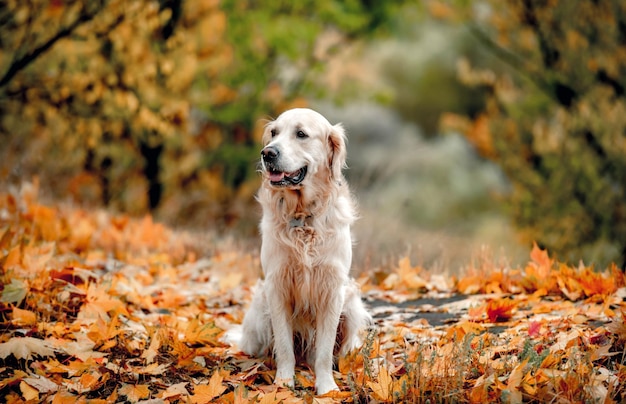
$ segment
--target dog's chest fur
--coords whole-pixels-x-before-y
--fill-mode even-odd
[[[265,211],[265,216],[269,221],[263,231],[263,243],[272,243],[275,247],[287,253],[287,260],[276,276],[281,279],[285,301],[292,310],[292,315],[304,322],[313,321],[316,313],[323,309],[329,298],[329,294],[345,281],[342,277],[348,275],[330,266],[327,258],[335,256],[334,249],[340,248],[338,241],[339,233],[336,226],[350,226],[348,222],[342,222],[338,217],[331,217],[339,208],[331,203],[337,198],[315,199],[306,200],[301,192],[290,190],[269,192],[260,195],[260,201]],[[333,222],[333,226],[328,225],[329,220]]]
[[[273,216],[273,228],[279,241],[286,249],[295,249],[295,256],[302,255],[313,259],[318,247],[331,236],[326,230],[328,228],[322,225],[330,209],[326,209],[318,199],[306,200],[302,192],[298,190],[286,190],[272,195],[272,199],[276,205],[272,208]]]

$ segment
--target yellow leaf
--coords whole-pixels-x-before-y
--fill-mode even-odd
[[[156,357],[161,346],[161,339],[159,333],[155,333],[152,338],[151,342],[147,350],[142,353],[141,358],[146,359],[146,363],[149,364],[153,362],[155,357]]]
[[[18,246],[13,247],[6,256],[5,260],[4,265],[7,268],[11,268],[9,267],[20,265],[22,256],[21,249],[21,245],[16,245]]]
[[[194,394],[190,397],[193,404],[208,403],[213,399],[221,395],[225,391],[227,387],[222,384],[223,378],[217,371],[213,373],[208,385],[200,385],[194,386]]]
[[[291,391],[287,389],[273,385],[270,391],[263,395],[258,404],[288,403],[302,402],[302,400],[295,397]]]
[[[590,358],[591,361],[595,361],[605,357],[608,357],[616,355],[621,354],[620,352],[610,352],[611,347],[612,349],[612,344],[609,344],[602,346],[592,349],[591,353]]]
[[[207,323],[202,322],[198,319],[192,319],[186,328],[185,333],[185,341],[191,343],[196,343],[214,345],[219,344],[218,337],[223,330],[216,326],[213,322]]]
[[[163,364],[159,365],[157,362],[151,364],[144,367],[140,367],[135,371],[139,374],[143,374],[160,375],[164,373],[164,372],[171,366],[167,364]]]
[[[420,271],[420,267],[412,267],[410,263],[410,259],[408,257],[404,257],[399,263],[398,273],[400,277],[401,282],[406,288],[414,290],[419,290],[427,287],[428,283],[422,278],[418,275]]]
[[[32,400],[38,400],[39,398],[39,394],[38,390],[34,388],[25,382],[23,381],[21,382],[20,383],[20,390],[25,400],[29,401]]]
[[[92,368],[88,368],[85,363],[83,364],[87,372],[78,377],[73,378],[71,383],[68,383],[66,386],[70,389],[79,393],[84,393],[96,390],[99,384],[105,382],[109,377],[109,373],[101,374]],[[91,366],[95,365],[92,362]]]
[[[74,404],[78,401],[78,397],[71,393],[67,391],[59,391],[58,393],[54,394],[53,398],[52,396],[51,404]]]
[[[372,389],[372,391],[377,398],[383,401],[389,401],[391,398],[391,391],[392,379],[387,369],[383,366],[379,371],[378,380],[377,382],[369,381],[367,382],[368,386]]]
[[[139,385],[123,384],[119,391],[120,394],[126,396],[128,400],[132,403],[134,403],[146,398],[150,395],[150,392],[147,385]]]
[[[507,384],[507,388],[509,395],[511,403],[522,403],[522,394],[520,388],[524,375],[524,371],[527,364],[528,360],[526,360],[519,364],[511,371]]]
[[[31,325],[37,323],[37,318],[35,313],[29,310],[25,310],[14,307],[12,314],[12,319],[14,323],[21,325]]]
[[[99,319],[108,320],[116,315],[128,315],[126,308],[120,298],[111,296],[107,287],[106,286],[93,283],[89,285],[87,296],[87,303],[81,309],[78,316],[81,319]]]
[[[16,370],[12,376],[6,377],[4,379],[0,380],[0,390],[9,385],[15,384],[17,381],[21,381],[22,380],[28,376],[28,374],[20,370]]]

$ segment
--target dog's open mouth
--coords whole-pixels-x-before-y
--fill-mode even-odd
[[[274,170],[270,168],[268,170],[269,175],[269,179],[272,185],[279,186],[297,185],[301,183],[304,179],[307,173],[307,165],[294,172],[288,173],[281,171]]]

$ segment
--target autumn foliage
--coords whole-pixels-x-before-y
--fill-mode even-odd
[[[292,390],[271,385],[275,365],[270,358],[249,358],[221,340],[225,330],[241,321],[259,270],[258,254],[239,251],[234,245],[193,234],[173,231],[148,217],[137,219],[65,205],[42,205],[35,185],[26,185],[20,191],[0,194],[0,326],[0,395],[9,403],[36,401],[56,403],[161,400],[165,402],[360,402],[426,402],[618,401],[626,399],[626,326],[626,278],[613,266],[602,272],[583,266],[573,268],[556,262],[535,245],[529,263],[523,268],[499,267],[486,259],[457,278],[434,274],[402,258],[396,267],[362,274],[359,280],[377,323],[367,336],[363,348],[338,361],[337,380],[342,392],[314,398],[314,376],[309,366],[298,366],[296,388]],[[445,322],[429,324],[428,315],[445,316]],[[448,302],[437,305],[419,303],[427,298]]]
[[[581,260],[605,263],[613,261],[622,268],[626,263],[626,158],[626,80],[626,3],[619,0],[581,2],[559,1],[489,1],[482,13],[470,3],[457,1],[435,1],[438,17],[456,22],[464,21],[470,34],[495,58],[491,62],[462,60],[458,62],[459,77],[467,86],[483,89],[487,95],[483,108],[469,118],[450,114],[443,119],[444,126],[460,129],[481,155],[496,162],[505,172],[513,186],[508,201],[511,214],[527,241],[536,240],[570,262]]]
[[[367,35],[386,25],[397,2],[377,3],[369,7],[355,1],[347,5],[331,0],[306,5],[270,2],[261,6],[252,1],[116,0],[76,1],[38,0],[27,3],[11,0],[0,11],[1,36],[0,45],[0,182],[17,184],[38,174],[49,194],[96,206],[105,205],[119,211],[138,215],[149,211],[178,224],[203,223],[218,229],[232,226],[249,213],[258,181],[255,170],[263,121],[292,106],[305,105],[303,95],[313,93],[316,76],[333,52],[348,42],[348,35]],[[294,72],[284,81],[284,69]]]

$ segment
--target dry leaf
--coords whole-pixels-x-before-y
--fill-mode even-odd
[[[15,324],[24,325],[33,325],[37,323],[37,316],[33,311],[20,309],[17,307],[13,307],[12,314],[12,320]]]
[[[59,389],[58,385],[50,380],[42,376],[31,376],[23,379],[23,383],[24,382],[36,389],[41,393],[47,393],[55,391]]]
[[[172,399],[177,398],[181,396],[188,396],[189,394],[185,386],[189,383],[187,382],[182,382],[180,383],[174,384],[170,386],[163,392],[159,396],[160,398],[165,399]]]
[[[154,333],[151,340],[149,347],[142,353],[141,357],[145,359],[147,364],[153,363],[155,357],[158,355],[161,344],[161,339],[159,333]]]
[[[55,356],[55,351],[47,341],[30,337],[15,337],[4,343],[0,343],[0,359],[6,359],[9,355],[13,355],[17,359],[23,359],[30,360],[34,354],[41,357]]]
[[[194,394],[190,397],[193,404],[194,403],[207,403],[219,396],[226,390],[227,386],[223,384],[223,378],[218,371],[215,371],[212,376],[210,380],[208,385],[200,385],[194,386]]]
[[[123,384],[119,391],[120,394],[126,396],[127,400],[133,403],[139,402],[140,400],[148,398],[150,394],[150,389],[149,391],[148,385],[143,384],[139,385]]]
[[[378,381],[368,381],[367,384],[372,390],[372,391],[377,398],[383,401],[390,401],[392,397],[392,379],[386,367],[382,366],[379,371],[378,377]]]
[[[13,278],[9,284],[4,285],[4,287],[0,301],[7,303],[14,303],[19,306],[25,297],[28,291],[28,287],[25,281]]]
[[[490,322],[504,322],[510,320],[513,314],[513,311],[517,305],[517,303],[511,299],[495,299],[489,301],[486,308],[486,313],[488,318]]]
[[[26,401],[31,401],[38,400],[39,398],[39,391],[25,382],[23,381],[21,382],[20,383],[20,390],[22,394],[22,395]]]
[[[33,209],[22,201],[23,212],[39,212],[31,218],[22,218],[0,193],[0,206],[19,227],[0,232],[0,244],[18,265],[3,282],[7,300],[21,299],[21,306],[5,302],[4,313],[10,324],[0,340],[0,386],[13,401],[44,400],[59,404],[75,402],[110,391],[109,398],[94,401],[102,404],[122,401],[247,402],[335,402],[368,399],[380,402],[413,402],[429,394],[441,400],[443,392],[455,392],[454,399],[461,402],[528,401],[546,402],[560,396],[572,401],[621,401],[624,395],[619,383],[626,378],[625,368],[616,361],[626,339],[624,274],[613,267],[604,272],[583,266],[573,267],[551,260],[546,252],[535,246],[529,265],[519,269],[503,270],[488,265],[469,273],[458,282],[410,265],[408,258],[401,259],[391,273],[382,272],[376,279],[364,275],[359,279],[368,299],[384,300],[378,309],[378,327],[361,349],[337,360],[340,373],[336,379],[342,391],[314,397],[314,372],[305,366],[296,367],[296,390],[273,385],[275,361],[243,355],[234,347],[226,347],[219,339],[223,329],[240,324],[250,296],[248,274],[257,269],[258,260],[240,252],[223,252],[200,265],[196,258],[179,252],[180,245],[169,246],[170,231],[150,219],[138,220],[70,208]],[[450,319],[434,327],[425,319],[426,313]],[[18,366],[30,366],[37,376],[12,368],[14,355]],[[85,224],[77,235],[68,234],[78,219]],[[193,375],[195,387],[178,379],[175,375]],[[462,300],[438,306],[435,300],[442,297]],[[51,225],[45,237],[36,226]],[[462,291],[482,293],[464,297],[457,294]],[[28,243],[12,235],[25,233]],[[215,371],[215,363],[224,364],[223,371]],[[88,238],[86,228],[99,234]],[[486,322],[500,322],[491,330]],[[450,294],[436,293],[450,287]],[[76,250],[85,256],[78,262]],[[44,341],[31,335],[49,336]],[[26,289],[28,300],[20,296]],[[231,274],[222,279],[220,272]]]

